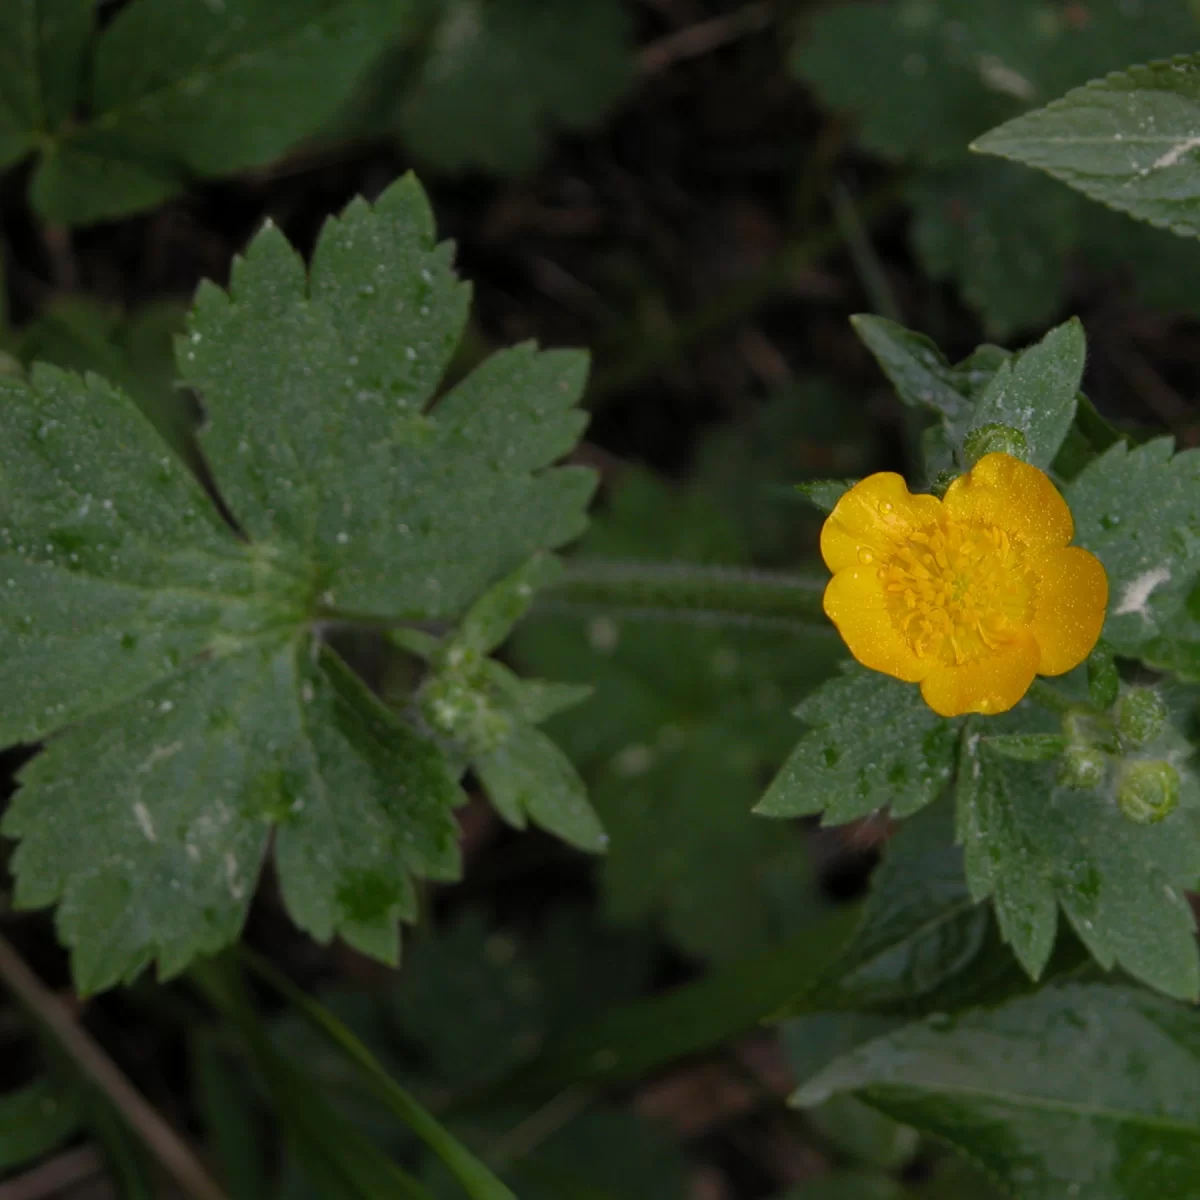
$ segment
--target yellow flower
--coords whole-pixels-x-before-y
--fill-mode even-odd
[[[1085,660],[1099,637],[1107,604],[1108,584],[1104,568],[1090,552],[1070,545],[1074,523],[1065,501],[1042,471],[1004,453],[991,453],[949,486],[942,501],[929,494],[910,494],[902,478],[893,472],[871,475],[842,496],[826,521],[821,534],[821,553],[833,576],[824,593],[824,607],[856,659],[865,666],[909,682],[920,683],[925,702],[942,716],[1007,711],[1021,699],[1037,674],[1060,675]]]

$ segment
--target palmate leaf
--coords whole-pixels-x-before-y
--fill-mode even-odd
[[[1071,1195],[1096,1200],[1155,1200],[1200,1194],[1200,1097],[1195,1084],[1200,1026],[1195,1010],[1129,987],[1094,984],[1045,987],[1040,993],[950,1018],[941,1013],[876,1039],[840,1058],[804,1085],[794,1098],[799,1105],[821,1104],[834,1094],[851,1093],[889,1116],[954,1146],[1002,1182],[1009,1194],[1028,1200],[1060,1200]]]
[[[536,166],[551,128],[581,129],[600,121],[633,80],[634,61],[628,15],[621,0],[590,0],[584,6],[555,0],[445,0],[424,66],[400,110],[400,127],[407,144],[421,160],[448,171],[481,168],[507,173],[522,173]]]
[[[285,904],[297,922],[323,941],[337,933],[369,953],[394,961],[397,920],[414,912],[410,873],[448,879],[458,870],[450,810],[460,795],[443,754],[389,713],[318,639],[325,622],[453,619],[500,574],[579,532],[593,480],[586,471],[545,468],[570,447],[582,424],[573,407],[585,376],[580,357],[523,348],[496,356],[428,408],[464,317],[465,293],[453,281],[419,185],[408,179],[388,190],[374,210],[358,202],[320,238],[310,276],[276,230],[265,230],[235,269],[231,295],[203,287],[180,347],[180,366],[209,411],[204,443],[218,486],[246,538],[224,525],[214,504],[124,397],[102,382],[39,367],[29,383],[1,379],[0,430],[0,742],[52,739],[24,775],[3,830],[22,840],[13,858],[20,905],[60,904],[59,923],[84,991],[132,977],[153,958],[167,975],[237,936],[272,827]]]
[[[44,125],[46,150],[31,186],[34,203],[46,218],[68,224],[87,224],[149,207],[183,189],[191,180],[235,172],[268,163],[322,127],[349,96],[359,78],[415,7],[412,0],[237,0],[179,6],[172,0],[137,0],[121,9],[97,37],[87,73],[77,55],[67,80],[91,80],[84,101],[86,120],[68,122],[74,103],[57,103],[57,119]],[[61,0],[29,0],[8,10],[83,9],[90,21],[90,3]]]

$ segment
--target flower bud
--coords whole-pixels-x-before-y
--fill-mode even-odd
[[[1067,748],[1059,762],[1058,781],[1062,786],[1077,790],[1093,790],[1101,784],[1106,776],[1108,759],[1104,752],[1096,747],[1084,745],[1072,745]]]
[[[1118,700],[1115,713],[1116,727],[1123,742],[1133,748],[1143,747],[1158,734],[1167,716],[1167,709],[1159,695],[1150,688],[1134,687],[1123,693]]]
[[[1163,760],[1139,760],[1129,763],[1124,769],[1118,786],[1117,801],[1123,816],[1139,824],[1151,824],[1162,820],[1174,810],[1179,803],[1180,777],[1174,766]]]
[[[990,423],[972,430],[966,435],[963,448],[967,463],[972,465],[988,454],[1000,452],[1021,460],[1025,460],[1028,450],[1028,444],[1025,435],[1014,427],[998,423]]]

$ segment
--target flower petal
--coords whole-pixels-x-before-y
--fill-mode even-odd
[[[1039,653],[1037,642],[1032,636],[1023,636],[991,655],[966,664],[950,666],[937,662],[922,683],[922,694],[927,704],[942,716],[951,717],[970,712],[997,714],[1012,708],[1025,694],[1033,681],[1038,667]]]
[[[1060,675],[1079,665],[1095,646],[1103,626],[1108,597],[1108,583],[1105,569],[1095,556],[1078,546],[1043,551],[1029,557],[1029,565],[1039,579],[1032,630],[1040,649],[1039,674]]]
[[[882,472],[870,476],[858,483],[840,498],[822,528],[820,543],[822,556],[828,568],[834,573],[860,564],[859,552],[864,550],[877,557],[888,552],[912,532],[939,520],[942,512],[941,502],[929,494],[910,494],[903,478],[893,472]]]
[[[824,596],[824,610],[837,628],[855,659],[865,666],[908,682],[920,682],[930,669],[930,663],[918,657],[896,627],[886,606],[886,594],[874,566],[855,566],[836,573],[827,586]]]
[[[944,497],[945,509],[954,520],[976,521],[999,527],[1025,547],[1037,549],[1067,546],[1073,535],[1073,521],[1067,504],[1045,474],[1036,467],[1003,453],[993,453],[982,457],[968,473],[951,483]]]

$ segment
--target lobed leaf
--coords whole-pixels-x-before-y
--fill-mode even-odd
[[[309,284],[299,260],[272,229],[259,236],[235,274],[232,297],[204,287],[179,350],[181,364],[209,411],[205,442],[215,479],[245,536],[227,527],[212,501],[126,398],[102,381],[37,367],[29,383],[0,378],[0,743],[51,737],[47,749],[25,769],[3,831],[22,840],[13,857],[21,906],[54,904],[81,991],[133,978],[152,959],[167,976],[238,936],[272,830],[282,896],[294,920],[323,942],[338,934],[367,954],[395,962],[398,921],[415,916],[414,876],[453,879],[458,869],[452,808],[462,797],[442,750],[382,706],[319,638],[326,622],[458,617],[499,575],[578,532],[593,481],[587,471],[547,469],[579,433],[583,360],[524,347],[488,361],[427,412],[461,327],[465,294],[454,283],[419,187],[409,179],[383,195],[375,212],[359,203],[322,235]],[[554,708],[564,696],[533,689],[525,708]],[[474,636],[489,649],[495,633],[485,611]]]
[[[894,817],[908,816],[932,802],[951,778],[961,722],[941,719],[923,702],[918,689],[852,664],[839,677],[824,684],[796,710],[799,717],[814,728],[804,736],[754,811],[773,818],[821,814],[823,823],[834,824],[860,819],[889,804]]]
[[[886,1115],[955,1146],[1024,1200],[1052,1200],[1077,1195],[1094,1200],[1136,1200],[1191,1195],[1200,1185],[1200,1096],[1194,1083],[1200,1031],[1195,1010],[1129,987],[1094,984],[1050,987],[1000,1006],[950,1017],[940,1014],[885,1035],[840,1058],[801,1088],[793,1100],[803,1106],[823,1103],[830,1095],[851,1093]]]
[[[1003,717],[969,725],[958,773],[958,832],[964,848],[968,881],[975,900],[992,897],[1001,932],[1032,977],[1040,976],[1054,946],[1059,905],[1096,961],[1107,970],[1116,965],[1173,997],[1194,998],[1200,991],[1200,972],[1192,913],[1183,891],[1200,878],[1200,821],[1194,784],[1188,776],[1186,800],[1169,819],[1157,825],[1135,826],[1124,818],[1106,791],[1084,792],[1058,786],[1050,763],[1017,759],[996,751],[988,739],[1009,729],[1027,731],[1035,718],[1026,705]]]
[[[51,126],[54,137],[32,183],[34,204],[47,219],[73,225],[105,220],[151,206],[182,190],[192,179],[228,174],[269,163],[326,123],[349,96],[362,73],[410,14],[411,0],[225,0],[220,4],[195,3],[182,8],[172,0],[138,0],[121,8],[97,38],[90,66],[85,121]],[[85,78],[79,62],[74,80]]]

